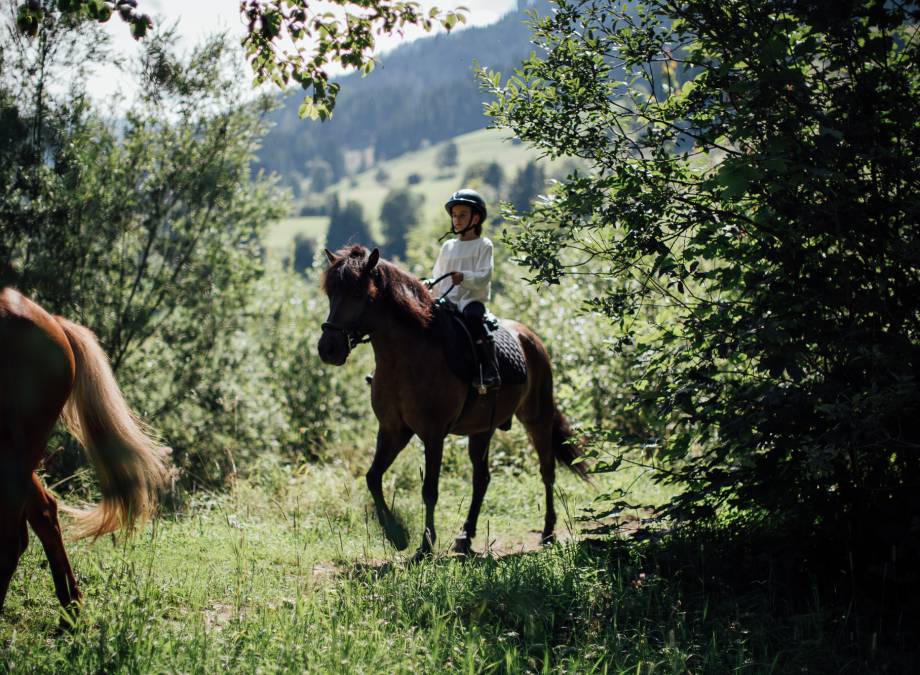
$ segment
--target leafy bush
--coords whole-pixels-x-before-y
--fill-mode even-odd
[[[534,161],[529,161],[524,167],[520,169],[509,187],[509,200],[517,211],[527,211],[531,209],[538,196],[546,191],[546,184],[545,169]]]
[[[454,141],[447,141],[439,150],[435,160],[437,165],[442,168],[450,168],[458,166],[459,162],[459,149]]]
[[[535,38],[547,56],[526,61],[506,86],[497,74],[482,74],[498,101],[489,110],[498,123],[553,157],[578,156],[590,162],[590,172],[571,176],[542,208],[525,218],[513,244],[538,281],[553,283],[581,267],[567,267],[576,254],[605,267],[612,285],[589,297],[593,308],[613,320],[620,345],[635,344],[636,394],[667,416],[673,431],[659,450],[674,470],[662,476],[687,487],[667,512],[675,517],[706,521],[715,513],[740,513],[848,541],[905,543],[918,509],[920,390],[917,385],[920,276],[917,272],[918,210],[916,185],[920,107],[915,4],[770,2],[753,5],[697,0],[679,3],[662,0],[613,12],[607,2],[557,0],[558,12],[535,23]],[[654,326],[643,320],[665,307],[671,320]]]
[[[294,241],[294,251],[292,263],[293,268],[295,272],[303,273],[312,268],[317,251],[317,243],[315,239],[304,235],[301,233],[296,233]]]
[[[263,132],[261,101],[244,104],[230,65],[232,54],[220,39],[210,40],[184,61],[174,58],[168,34],[148,37],[143,73],[157,73],[157,81],[148,83],[143,99],[120,121],[107,120],[86,102],[76,81],[73,95],[50,99],[45,81],[57,73],[54,55],[92,55],[92,35],[57,24],[43,43],[3,41],[3,57],[15,67],[3,71],[0,124],[0,247],[6,279],[50,309],[88,325],[97,333],[129,401],[171,446],[185,486],[218,484],[253,465],[265,453],[296,459],[317,455],[322,444],[348,433],[352,391],[365,393],[358,375],[329,380],[314,352],[326,307],[314,275],[307,281],[278,269],[264,269],[259,239],[266,224],[284,216],[288,206],[273,182],[262,177],[250,180],[250,160]],[[84,460],[68,436],[52,439],[51,448],[62,447],[45,467],[57,481],[72,475]],[[331,410],[345,397],[345,425],[330,426]]]

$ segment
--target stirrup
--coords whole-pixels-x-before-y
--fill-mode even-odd
[[[478,382],[474,382],[473,385],[474,388],[480,396],[486,395],[488,391],[488,387],[485,383],[482,377],[482,370],[480,364],[480,376]]]
[[[477,391],[479,395],[486,395],[490,389],[496,389],[501,387],[501,380],[497,373],[489,380],[487,382],[484,376],[482,363],[479,363],[479,378],[478,382],[474,383],[474,387]]]

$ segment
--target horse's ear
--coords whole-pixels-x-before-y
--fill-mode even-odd
[[[369,272],[376,266],[379,261],[380,256],[379,249],[375,247],[369,256],[368,261],[365,267],[365,271]]]
[[[324,251],[327,258],[330,264],[330,265],[335,263],[338,259],[338,257],[333,253],[327,249],[324,248]]]

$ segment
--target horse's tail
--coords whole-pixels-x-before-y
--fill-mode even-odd
[[[107,357],[90,330],[60,317],[54,317],[65,332],[75,357],[76,377],[71,395],[64,407],[63,418],[68,429],[82,444],[97,472],[102,493],[102,503],[86,509],[66,509],[76,520],[75,535],[80,538],[90,536],[95,538],[123,527],[131,531],[137,522],[147,520],[156,508],[159,491],[168,485],[172,474],[168,464],[170,449],[158,443],[149,429],[139,420],[126,403],[116,382]]]
[[[554,405],[552,432],[552,445],[555,458],[563,463],[581,478],[588,481],[587,467],[584,461],[578,462],[574,461],[583,455],[581,442],[573,440],[575,435],[567,419],[558,408]]]

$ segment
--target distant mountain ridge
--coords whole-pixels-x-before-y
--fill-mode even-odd
[[[509,74],[532,50],[526,10],[530,9],[544,15],[551,7],[547,0],[519,1],[519,7],[492,24],[419,39],[386,55],[368,77],[352,74],[338,79],[342,88],[332,120],[324,123],[299,119],[296,113],[303,96],[297,91],[291,92],[281,108],[268,115],[272,126],[257,157],[256,167],[278,173],[284,182],[295,186],[321,170],[334,182],[346,174],[345,154],[349,151],[363,151],[375,160],[392,158],[429,144],[435,144],[458,135],[486,127],[490,121],[483,114],[483,103],[487,100],[474,75],[473,62]]]

